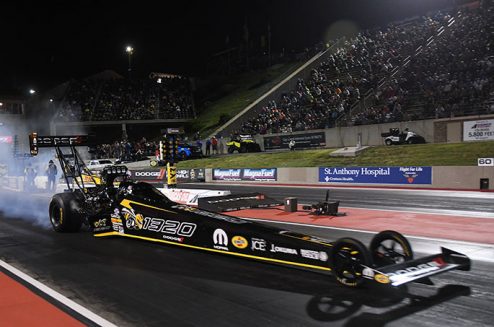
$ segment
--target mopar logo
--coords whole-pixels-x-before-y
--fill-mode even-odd
[[[214,249],[215,248],[217,249],[228,250],[227,246],[228,244],[228,237],[225,231],[221,229],[216,229],[213,234]]]
[[[159,177],[161,176],[161,172],[159,171],[148,171],[140,172],[138,171],[134,173],[135,178],[136,177]]]

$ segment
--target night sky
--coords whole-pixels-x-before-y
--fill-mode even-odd
[[[349,30],[372,27],[444,6],[454,1],[448,0],[280,0],[262,1],[258,0],[148,1],[96,1],[92,0],[36,1],[5,1],[0,2],[0,95],[23,94],[29,87],[44,91],[71,78],[82,78],[106,69],[114,70],[122,75],[126,74],[128,58],[125,52],[125,45],[130,44],[136,49],[133,58],[133,67],[136,76],[145,77],[152,71],[198,76],[204,73],[204,67],[214,53],[239,45],[244,40],[244,26],[246,21],[250,39],[258,42],[261,36],[267,34],[267,25],[271,26],[273,53],[283,48],[287,51],[303,49],[342,31],[330,31],[332,25],[337,21],[351,22]]]

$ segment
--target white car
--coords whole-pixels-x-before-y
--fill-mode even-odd
[[[113,165],[114,163],[112,160],[108,159],[97,159],[93,160],[90,160],[87,166],[90,170],[102,170],[104,167]]]

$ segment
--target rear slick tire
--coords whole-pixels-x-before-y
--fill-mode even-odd
[[[83,220],[81,215],[76,210],[80,203],[75,193],[71,192],[61,193],[53,195],[49,208],[49,215],[52,226],[55,231],[63,233],[77,232],[80,230]]]

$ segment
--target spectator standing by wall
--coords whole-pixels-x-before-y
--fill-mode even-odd
[[[212,149],[212,153],[214,154],[218,154],[218,141],[214,135],[211,139]]]
[[[47,189],[48,190],[55,191],[56,189],[56,184],[57,168],[53,161],[54,160],[50,160],[48,166],[46,170],[46,174],[48,178]]]
[[[200,139],[198,139],[197,141],[196,139],[196,144],[197,146],[200,150],[201,151],[201,155],[203,154],[202,145],[203,145]]]
[[[26,167],[24,171],[25,183],[25,189],[28,190],[34,190],[35,188],[35,186],[34,181],[37,174],[37,172],[35,168],[33,168],[31,163],[28,163],[28,166]]]
[[[207,139],[206,142],[206,146],[205,153],[206,151],[206,156],[210,156],[211,154],[211,146],[212,144],[210,139]]]
[[[288,146],[290,150],[290,151],[294,151],[295,150],[295,146],[296,144],[294,139],[292,137],[289,142]]]

